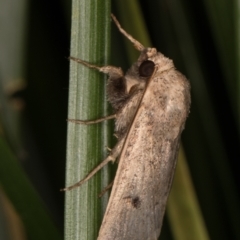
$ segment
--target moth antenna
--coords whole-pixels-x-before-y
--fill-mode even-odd
[[[144,50],[145,48],[140,42],[135,39],[122,28],[120,24],[116,18],[112,13],[111,16],[116,25],[121,33],[128,39],[132,42],[135,48],[140,51]]]
[[[78,58],[72,57],[70,55],[69,59],[79,63],[87,67],[99,70],[100,71],[101,69],[102,68],[95,65],[89,64],[89,63]]]

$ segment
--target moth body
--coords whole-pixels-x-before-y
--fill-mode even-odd
[[[98,240],[153,240],[159,238],[163,218],[176,164],[177,155],[179,147],[181,134],[184,128],[186,119],[188,115],[190,106],[190,86],[186,78],[179,72],[175,68],[172,61],[159,52],[154,48],[146,48],[122,29],[116,18],[112,15],[113,19],[121,32],[129,39],[140,52],[139,58],[124,75],[120,68],[110,66],[98,67],[75,58],[70,58],[89,67],[94,68],[109,75],[107,86],[108,101],[112,104],[115,113],[108,117],[93,121],[70,120],[77,123],[86,124],[96,123],[108,119],[115,118],[115,134],[118,138],[118,142],[107,158],[81,181],[63,190],[69,190],[84,183],[106,164],[110,161],[114,161],[118,158],[119,162],[110,197],[99,233]]]
[[[138,60],[128,71],[124,77],[126,81],[126,85],[125,90],[128,94],[128,98],[117,112],[115,131],[117,135],[121,136],[124,140],[123,146],[119,158],[119,164],[108,205],[104,217],[99,234],[98,240],[123,239],[134,239],[139,240],[144,239],[158,239],[160,232],[168,195],[170,191],[180,140],[181,133],[184,128],[186,118],[189,112],[190,101],[189,84],[185,77],[175,69],[172,61],[154,49],[149,48],[143,49]],[[141,77],[141,67],[148,61],[154,62],[151,76]],[[133,78],[137,80],[128,91],[128,80]]]

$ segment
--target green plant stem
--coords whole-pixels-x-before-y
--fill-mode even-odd
[[[72,56],[100,66],[107,64],[109,58],[110,20],[110,1],[102,0],[93,2],[84,0],[73,0],[72,11],[71,55]],[[65,219],[65,239],[72,240],[96,239],[100,225],[104,209],[107,202],[107,195],[100,199],[97,197],[103,187],[108,185],[108,175],[107,166],[103,170],[79,188],[66,192]],[[89,126],[68,122],[67,158],[66,181],[67,186],[71,185],[85,177],[94,167],[103,160],[107,153],[106,146],[109,146],[108,141],[109,137],[107,123],[101,123]],[[106,103],[105,84],[106,76],[96,70],[89,69],[75,62],[71,61],[70,66],[69,105],[68,119],[93,120],[107,115],[108,109]]]

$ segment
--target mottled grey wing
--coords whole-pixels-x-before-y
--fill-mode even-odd
[[[164,73],[156,73],[154,77],[149,82],[129,132],[121,155],[117,172],[109,201],[99,234],[98,239],[103,240],[124,239],[128,240],[133,239],[137,240],[158,239],[162,225],[162,221],[176,163],[176,157],[179,144],[180,135],[184,127],[185,120],[189,110],[189,86],[184,77],[174,69]]]

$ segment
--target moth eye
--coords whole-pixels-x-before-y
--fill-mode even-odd
[[[155,66],[154,62],[150,61],[151,60],[147,60],[143,62],[142,62],[140,66],[139,67],[139,73],[141,77],[147,77],[151,76],[154,71]]]

